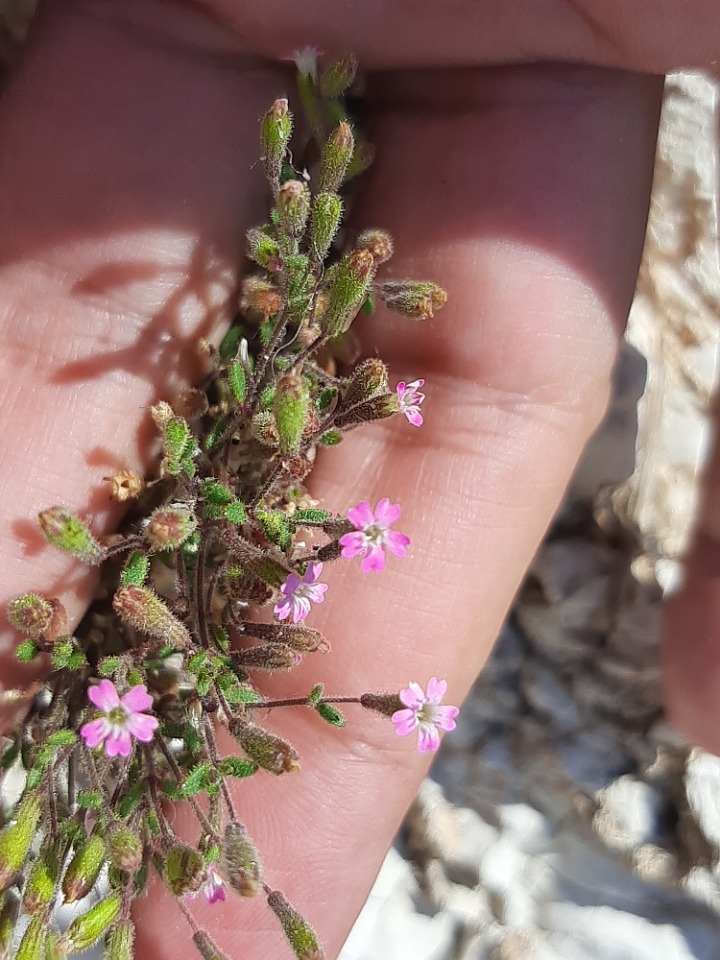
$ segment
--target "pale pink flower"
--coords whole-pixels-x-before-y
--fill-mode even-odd
[[[121,699],[114,685],[109,679],[102,679],[98,685],[89,687],[88,698],[105,715],[83,725],[80,732],[88,748],[94,748],[104,742],[105,752],[110,757],[120,756],[127,757],[131,754],[133,738],[143,742],[151,741],[159,724],[156,718],[143,712],[151,708],[153,702],[144,685],[135,685]]]
[[[281,589],[282,598],[273,609],[279,620],[286,620],[292,615],[292,623],[297,623],[307,617],[311,608],[311,603],[323,603],[325,592],[328,588],[327,584],[317,582],[323,568],[323,564],[318,562],[310,562],[301,578],[295,573],[290,573]]]
[[[317,68],[319,56],[322,56],[322,52],[317,46],[307,46],[307,47],[294,51],[290,57],[284,58],[285,60],[294,62],[301,76],[312,78],[313,82],[317,82]]]
[[[419,392],[424,385],[425,379],[419,379],[409,383],[399,382],[396,389],[399,408],[411,424],[420,427],[423,423],[423,417],[420,411],[420,407],[425,399],[425,395]]]
[[[391,504],[388,498],[383,498],[378,503],[374,512],[367,501],[362,501],[355,507],[349,510],[347,516],[356,528],[356,532],[351,532],[341,537],[339,542],[342,547],[342,557],[348,559],[363,554],[361,568],[364,573],[383,570],[385,563],[385,547],[397,556],[404,557],[411,539],[404,534],[390,530],[391,525],[401,516],[401,506]]]
[[[207,869],[206,878],[200,890],[196,893],[187,894],[190,899],[195,899],[199,894],[203,894],[209,904],[225,901],[226,899],[225,882],[217,871],[215,863],[211,863]]]
[[[397,736],[407,736],[417,729],[418,739],[418,752],[423,753],[437,750],[440,743],[439,729],[450,731],[455,729],[459,708],[452,706],[440,706],[441,701],[447,690],[447,682],[434,677],[429,680],[426,691],[416,682],[412,681],[399,692],[399,698],[406,708],[396,711],[391,717]]]

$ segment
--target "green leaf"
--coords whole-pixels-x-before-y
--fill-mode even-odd
[[[200,651],[191,657],[188,663],[188,670],[197,677],[208,663],[209,659],[210,659],[208,653],[204,651]]]
[[[203,741],[199,733],[191,724],[187,724],[183,732],[182,736],[188,751],[194,755],[200,752],[203,746]]]
[[[178,784],[174,782],[165,782],[162,787],[162,791],[165,796],[172,800],[181,800],[183,796],[182,790]]]
[[[234,325],[229,328],[220,344],[219,349],[220,354],[223,359],[230,360],[237,356],[237,352],[243,335],[243,328],[239,325]]]
[[[255,773],[258,769],[257,765],[248,759],[235,757],[229,757],[220,761],[218,765],[218,770],[222,776],[229,776],[242,778],[247,777]]]
[[[149,557],[140,551],[133,551],[128,558],[126,562],[120,577],[120,585],[123,587],[134,585],[142,586],[145,582],[149,567]]]
[[[309,703],[314,706],[318,704],[322,697],[324,690],[324,686],[322,683],[318,683],[318,684],[314,686],[309,695],[308,699]]]
[[[87,664],[87,660],[84,654],[81,650],[77,649],[73,651],[68,659],[67,668],[73,670],[82,670]]]
[[[219,626],[214,626],[212,627],[214,637],[219,647],[224,651],[229,651],[229,639],[227,634],[224,629]]]
[[[255,516],[267,538],[282,549],[289,547],[292,541],[292,536],[291,527],[287,517],[281,510],[256,510]]]
[[[243,503],[239,501],[236,501],[226,506],[224,512],[225,519],[236,524],[241,524],[245,523],[247,519],[247,515],[245,507]]]
[[[335,398],[338,394],[338,390],[337,387],[327,387],[322,390],[315,401],[317,410],[321,412],[329,408]]]
[[[120,801],[118,805],[118,812],[121,818],[125,819],[133,812],[143,794],[145,788],[145,784],[143,780],[139,780]]]
[[[316,709],[320,716],[330,724],[336,727],[344,727],[346,722],[342,713],[330,703],[320,701],[317,705]]]
[[[74,642],[71,638],[60,642],[55,647],[52,654],[52,663],[55,668],[62,669],[67,667],[74,652]]]
[[[365,300],[360,310],[366,315],[373,315],[375,307],[373,298],[369,295]]]
[[[327,511],[316,509],[297,509],[291,519],[294,524],[299,526],[305,524],[321,524],[328,521],[332,515]]]
[[[205,441],[205,448],[207,451],[211,451],[219,441],[225,429],[226,417],[220,417],[212,427],[206,436]]]
[[[240,361],[235,361],[230,364],[228,371],[228,378],[232,392],[238,405],[242,405],[246,397],[247,389],[247,378],[244,366]]]
[[[45,742],[46,746],[53,747],[59,747],[74,745],[78,739],[77,734],[69,730],[58,730],[48,736]]]
[[[252,703],[262,702],[263,697],[250,687],[244,686],[238,687],[238,700],[235,702]]]
[[[331,429],[322,434],[318,440],[319,443],[325,446],[333,446],[339,444],[343,438],[339,430]]]
[[[128,670],[127,679],[128,687],[132,687],[145,684],[145,679],[144,677],[137,668],[132,668]]]
[[[111,677],[120,666],[122,661],[120,657],[111,657],[102,658],[99,662],[97,668],[98,672],[101,677]]]
[[[215,784],[215,771],[213,766],[209,761],[198,765],[192,769],[183,782],[181,788],[181,795],[186,798],[194,796],[204,791]]]
[[[84,809],[98,809],[103,807],[105,801],[100,793],[92,790],[83,790],[78,793],[77,800],[78,806]]]
[[[38,648],[33,640],[28,639],[20,643],[16,649],[16,656],[17,660],[23,663],[29,662],[35,659],[39,652]]]
[[[227,486],[213,479],[205,479],[202,484],[202,496],[206,503],[220,506],[224,506],[230,503],[234,500],[234,494]]]

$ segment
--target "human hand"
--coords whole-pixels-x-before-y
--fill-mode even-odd
[[[354,210],[359,224],[389,228],[397,243],[392,275],[432,276],[451,296],[439,318],[418,328],[381,314],[365,326],[365,352],[380,350],[398,379],[427,378],[427,415],[423,431],[377,424],[345,442],[314,474],[316,492],[333,510],[387,495],[404,505],[403,526],[414,538],[409,558],[390,563],[382,578],[364,578],[350,565],[330,571],[330,602],[312,618],[334,643],[334,652],[302,676],[340,692],[403,686],[411,676],[446,675],[454,703],[466,692],[482,664],[586,440],[603,414],[615,352],[631,299],[643,239],[661,88],[657,74],[682,63],[710,63],[719,24],[713,6],[686,24],[654,5],[628,19],[619,3],[593,21],[593,5],[499,4],[368,4],[340,20],[332,3],[306,3],[297,15],[280,2],[202,4],[80,0],[42,9],[27,56],[0,106],[0,262],[4,449],[2,531],[6,561],[5,600],[32,588],[74,600],[77,615],[86,602],[92,583],[51,551],[40,551],[23,522],[52,502],[92,514],[109,529],[116,520],[99,480],[116,466],[142,467],[151,434],[146,407],[172,391],[171,369],[192,378],[195,339],[215,334],[230,316],[245,228],[262,217],[264,191],[257,156],[256,118],[293,83],[290,74],[256,55],[283,56],[310,42],[329,52],[355,49],[368,67],[404,69],[374,80],[377,166]],[[359,714],[340,735],[317,730],[312,715],[271,718],[298,746],[304,769],[290,781],[247,782],[238,797],[243,817],[263,854],[269,876],[315,924],[335,955],[425,768],[407,742],[395,740],[381,720]],[[709,643],[702,658],[674,661],[669,698],[695,738],[712,745],[710,721],[719,677],[717,643]],[[200,907],[200,918],[226,952],[255,958],[281,955],[275,920],[261,903],[243,903],[236,911]],[[138,904],[138,956],[161,959],[187,947],[188,929],[172,901],[157,890]],[[711,583],[699,576],[692,596],[708,636],[717,636]],[[702,710],[687,706],[687,677],[701,685]],[[676,638],[689,613],[679,601],[673,612]],[[580,61],[581,65],[493,64],[537,60]]]

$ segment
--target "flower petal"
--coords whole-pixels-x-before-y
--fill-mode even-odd
[[[364,548],[364,537],[362,533],[358,532],[352,532],[342,536],[339,541],[342,548],[341,556],[346,559],[350,559],[359,555]]]
[[[307,598],[302,596],[300,597],[295,597],[293,607],[293,623],[297,623],[301,620],[304,620],[309,615],[311,607],[310,602]]]
[[[113,729],[105,741],[105,748],[106,754],[110,757],[120,756],[125,757],[129,756],[132,748],[132,740],[129,732],[125,729]]]
[[[449,706],[439,706],[435,708],[433,721],[437,726],[446,731],[454,730],[456,726],[456,718],[460,712],[458,707],[447,705]]]
[[[423,387],[426,382],[424,378],[420,378],[407,384],[407,389],[409,390],[418,391]]]
[[[410,544],[410,538],[405,534],[395,531],[390,531],[386,538],[386,546],[393,554],[399,557],[405,557],[407,548]]]
[[[155,732],[159,725],[157,718],[148,714],[141,713],[132,715],[127,719],[126,728],[129,733],[141,742],[150,742],[153,738]]]
[[[408,736],[418,726],[418,722],[416,712],[411,709],[407,709],[394,712],[391,719],[395,727],[395,733],[399,736]]]
[[[421,724],[418,729],[418,751],[421,753],[432,752],[437,750],[440,744],[440,738],[436,727],[432,725]]]
[[[427,701],[426,696],[420,685],[414,681],[410,681],[407,688],[402,689],[399,693],[399,698],[403,704],[412,709],[419,710]]]
[[[359,531],[373,523],[375,519],[373,512],[368,501],[361,501],[356,507],[349,509],[347,514],[348,518],[355,526]]]
[[[439,680],[435,677],[432,677],[427,684],[426,693],[427,701],[438,705],[447,692],[447,682],[443,680]]]
[[[310,562],[307,567],[302,579],[303,583],[308,584],[314,584],[318,579],[322,573],[323,565],[321,562]]]
[[[129,713],[136,713],[148,710],[153,706],[153,699],[147,692],[145,685],[137,685],[130,689],[121,699],[122,704]]]
[[[98,685],[89,687],[87,693],[91,702],[102,711],[106,712],[118,706],[120,701],[117,691],[113,683],[108,679],[102,679]]]
[[[298,588],[301,582],[299,577],[294,573],[290,573],[281,588],[281,593],[287,596],[292,595]]]
[[[424,419],[418,408],[414,405],[413,407],[409,407],[404,411],[407,419],[413,426],[419,427],[423,425]]]
[[[306,595],[313,603],[322,603],[324,600],[324,595],[328,588],[328,584],[316,584],[310,585],[306,588]]]
[[[80,733],[84,740],[86,747],[92,749],[99,745],[109,734],[112,728],[106,718],[102,717],[85,724],[81,728]]]
[[[388,527],[398,520],[401,514],[401,507],[397,504],[391,504],[388,498],[383,498],[378,503],[375,510],[375,521],[379,526]]]
[[[375,572],[379,572],[383,570],[385,565],[385,554],[382,546],[378,544],[367,549],[361,564],[361,569],[364,573]]]
[[[282,621],[289,617],[294,605],[292,597],[284,597],[282,600],[275,604],[273,611],[277,618]]]

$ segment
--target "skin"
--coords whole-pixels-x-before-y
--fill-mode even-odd
[[[178,379],[197,375],[193,344],[199,335],[213,337],[232,314],[245,229],[262,218],[265,193],[257,159],[257,120],[274,98],[292,89],[290,75],[276,60],[311,42],[327,52],[355,51],[370,70],[377,166],[352,211],[358,223],[390,229],[398,252],[387,275],[435,278],[451,293],[448,304],[434,322],[417,326],[382,313],[362,325],[365,351],[388,359],[395,380],[426,377],[426,425],[374,425],[342,444],[314,473],[314,491],[332,510],[387,496],[404,507],[398,528],[413,538],[407,559],[390,558],[384,574],[363,576],[350,560],[327,568],[328,601],[310,620],[334,642],[334,652],[273,685],[279,694],[303,691],[320,678],[335,693],[402,687],[410,678],[447,677],[451,703],[459,703],[482,666],[522,577],[608,399],[611,371],[632,296],[644,236],[663,73],[685,64],[715,69],[720,17],[716,2],[505,0],[341,4],[334,0],[218,0],[194,4],[157,0],[65,0],[42,5],[29,46],[0,104],[0,448],[0,548],[5,556],[1,603],[31,588],[60,596],[79,617],[92,589],[93,576],[43,546],[30,521],[41,508],[56,503],[93,516],[96,531],[109,530],[118,519],[101,478],[122,465],[142,470],[150,458],[148,404],[171,395]],[[303,759],[302,773],[245,784],[237,794],[240,813],[263,853],[268,882],[284,891],[321,931],[328,957],[336,956],[427,763],[380,718],[360,713],[337,735],[310,714],[276,712],[271,726],[291,736]],[[688,568],[692,577],[668,610],[665,652],[668,709],[690,738],[720,751],[715,717],[720,697],[719,521],[708,506]],[[253,960],[282,955],[277,924],[262,902],[197,908],[195,913],[227,954]],[[172,900],[155,887],[137,906],[139,956],[160,960],[187,950],[188,928]],[[13,685],[12,634],[4,624],[2,670],[7,685]],[[711,495],[720,483],[720,461],[707,479]]]

